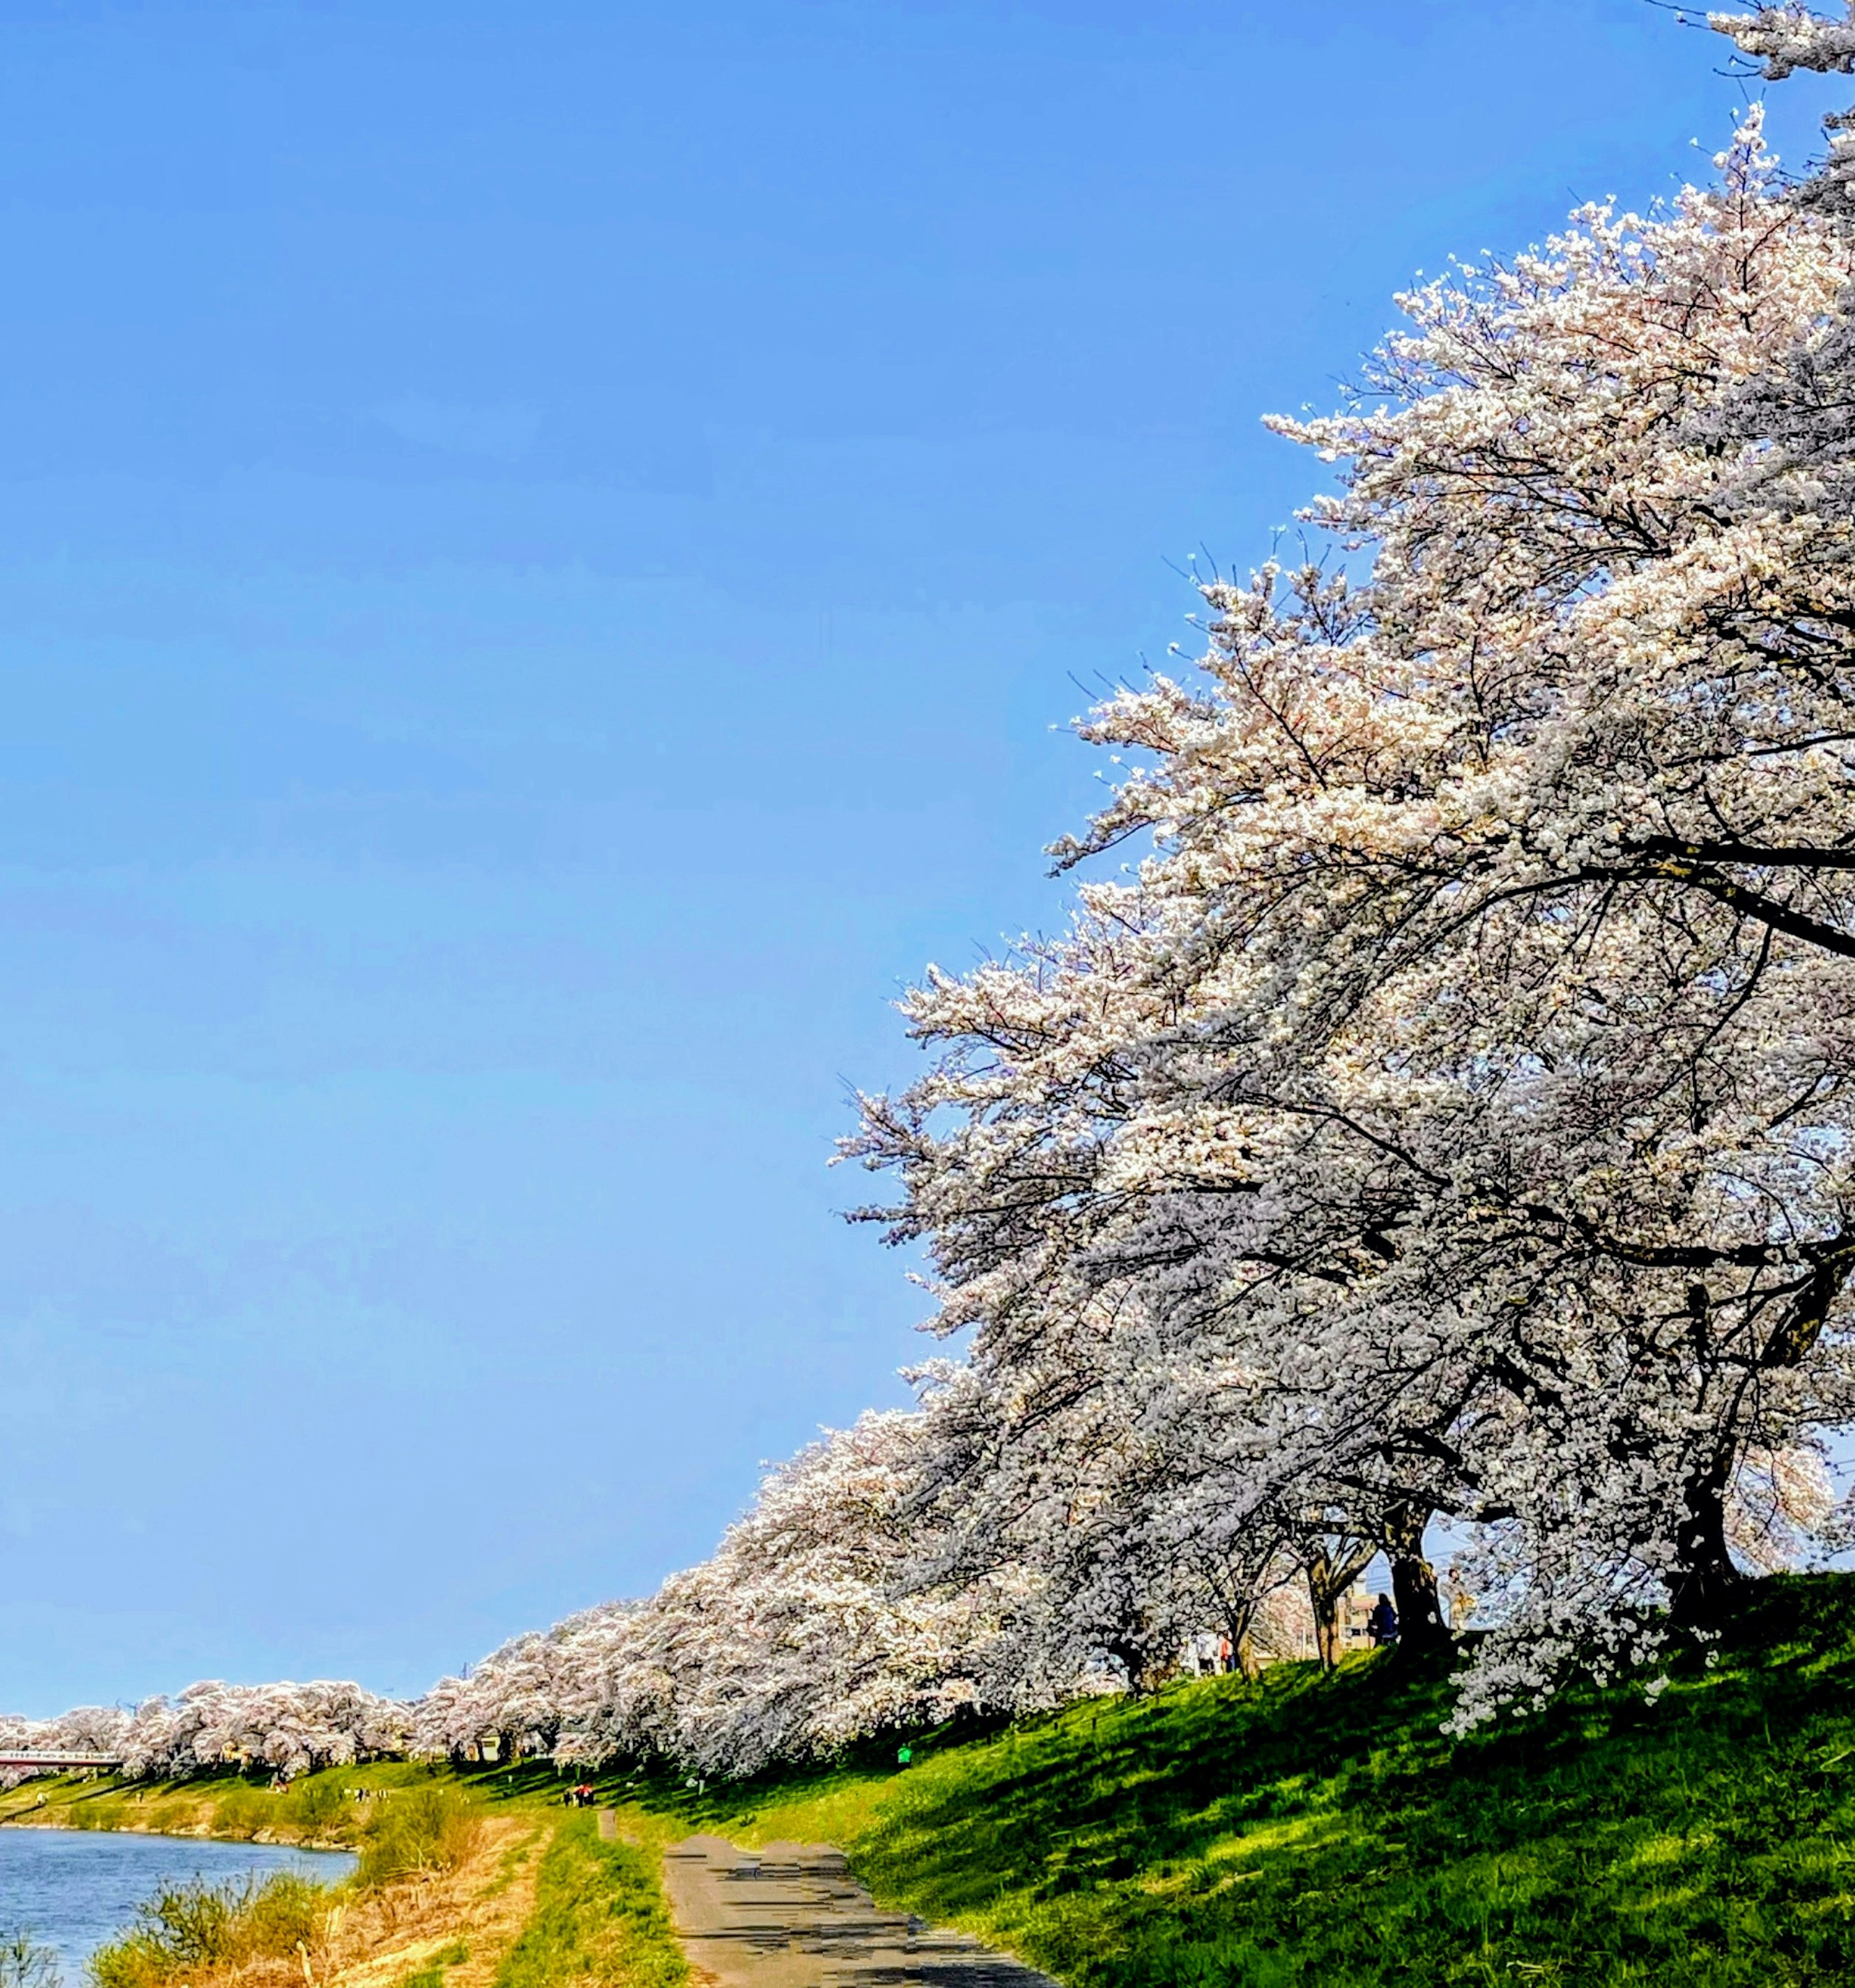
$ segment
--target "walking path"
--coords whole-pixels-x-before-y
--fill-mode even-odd
[[[691,1963],[722,1988],[897,1988],[897,1984],[926,1983],[928,1988],[1058,1988],[1051,1978],[985,1948],[964,1934],[932,1929],[912,1916],[882,1912],[849,1875],[842,1854],[828,1846],[775,1843],[758,1851],[743,1851],[715,1836],[696,1836],[673,1848],[665,1858],[665,1882],[678,1931]]]

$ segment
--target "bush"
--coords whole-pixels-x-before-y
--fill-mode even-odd
[[[0,1988],[61,1988],[62,1977],[56,1950],[36,1942],[29,1929],[21,1928],[0,1935]]]
[[[453,1790],[439,1785],[404,1790],[388,1800],[367,1827],[357,1880],[365,1888],[421,1872],[455,1868],[465,1860],[474,1846],[481,1824],[467,1803]]]
[[[319,1944],[330,1897],[327,1888],[310,1878],[293,1873],[280,1873],[252,1892],[235,1932],[241,1950],[233,1957],[244,1959],[287,1955],[301,1946],[313,1948]]]
[[[201,1879],[164,1886],[137,1909],[136,1925],[125,1937],[98,1950],[87,1965],[95,1988],[163,1988],[201,1969],[283,1956],[319,1943],[330,1895],[324,1888],[300,1874],[283,1872],[259,1883],[256,1879],[216,1885]]]
[[[337,1773],[327,1773],[307,1778],[295,1784],[280,1800],[281,1817],[308,1833],[320,1835],[353,1834],[355,1807]]]

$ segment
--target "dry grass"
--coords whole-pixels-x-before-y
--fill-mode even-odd
[[[457,1868],[398,1879],[361,1895],[345,1911],[326,1942],[315,1976],[316,1988],[392,1988],[410,1975],[439,1970],[445,1988],[488,1988],[503,1959],[533,1911],[537,1871],[554,1825],[543,1819],[510,1817],[480,1822],[473,1847]],[[240,1976],[237,1988],[269,1988],[269,1984]],[[440,1959],[461,1946],[462,1959]],[[232,1983],[213,1983],[209,1988],[232,1988]]]
[[[104,1951],[120,1956],[107,1988],[398,1988],[416,1976],[421,1988],[486,1988],[533,1911],[537,1872],[555,1825],[550,1821],[530,1816],[471,1821],[468,1831],[451,1830],[452,1857],[371,1885],[347,1885],[321,1894],[292,1942],[261,1940],[266,1951],[250,1952],[251,1941],[227,1942],[239,1956],[203,1963],[196,1958],[177,1967],[137,1967],[133,1940]]]

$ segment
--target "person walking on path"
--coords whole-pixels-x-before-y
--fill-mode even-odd
[[[1399,1632],[1397,1616],[1391,1598],[1382,1592],[1368,1618],[1367,1628],[1374,1647],[1383,1648],[1396,1644]]]

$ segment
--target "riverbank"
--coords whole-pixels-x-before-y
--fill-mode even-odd
[[[402,1763],[378,1763],[306,1777],[282,1794],[237,1778],[142,1789],[98,1780],[44,1783],[15,1792],[0,1810],[0,1824],[9,1828],[161,1835],[354,1851],[361,1860],[354,1878],[318,1894],[302,1928],[288,1926],[281,1950],[235,1941],[224,1956],[126,1940],[99,1959],[113,1988],[303,1988],[306,1975],[314,1988],[541,1988],[570,1981],[592,1988],[682,1988],[689,1978],[662,1902],[659,1850],[635,1839],[600,1840],[594,1815],[562,1809],[553,1790]]]
[[[284,1844],[305,1848],[354,1849],[376,1812],[372,1804],[405,1790],[453,1779],[446,1771],[436,1777],[422,1765],[380,1763],[305,1775],[283,1792],[230,1771],[212,1777],[172,1783],[125,1783],[111,1777],[93,1776],[30,1780],[0,1798],[0,1827],[41,1827],[119,1831]]]
[[[165,1887],[200,1880],[219,1887],[244,1888],[286,1876],[310,1888],[340,1885],[353,1871],[357,1861],[350,1854],[191,1838],[174,1839],[142,1832],[80,1832],[54,1829],[0,1830],[0,1932],[27,1927],[34,1945],[56,1953],[64,1982],[81,1983],[89,1956],[131,1922],[141,1904]],[[25,1975],[15,1963],[8,1972],[0,1964],[0,1978],[24,1988]]]

